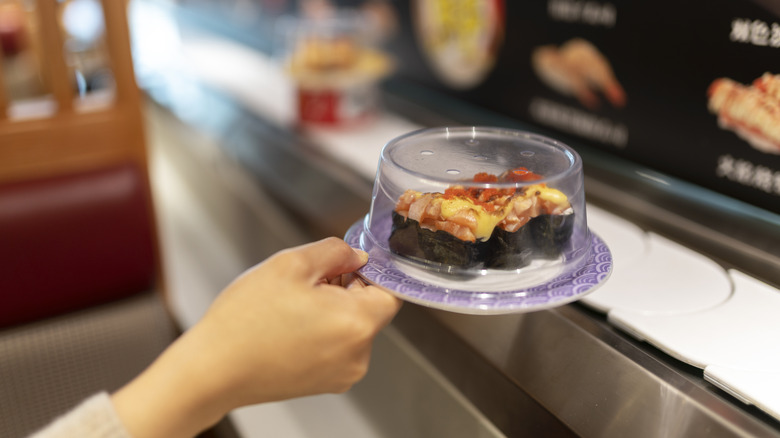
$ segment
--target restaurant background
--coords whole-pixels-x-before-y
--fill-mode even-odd
[[[744,125],[774,106],[771,93],[752,83],[766,72],[778,74],[778,2],[648,2],[447,0],[411,1],[357,0],[335,2],[361,13],[385,11],[370,40],[394,58],[394,74],[382,81],[382,107],[375,117],[350,126],[306,126],[295,112],[295,82],[286,74],[279,26],[293,15],[327,14],[333,5],[327,0],[130,0],[134,68],[141,91],[172,310],[182,328],[194,324],[222,286],[242,271],[280,249],[330,235],[340,236],[368,211],[379,149],[394,136],[424,126],[491,125],[535,131],[567,142],[584,157],[589,222],[623,264],[599,293],[574,304],[536,312],[489,317],[464,315],[407,304],[377,344],[371,374],[350,393],[249,408],[230,414],[242,436],[282,435],[291,437],[354,436],[619,436],[691,436],[703,430],[736,435],[779,436],[775,312],[780,282],[780,217],[777,213],[778,164],[773,142],[755,139],[776,134],[777,124],[745,131],[727,124],[738,118]],[[121,102],[104,67],[103,38],[92,45],[68,44],[65,51],[76,60],[68,71],[78,79],[72,100],[77,112],[99,115],[104,105]],[[730,104],[713,113],[708,92],[715,84],[727,84],[745,105]],[[11,401],[1,405],[32,412],[40,403],[27,386],[24,406],[12,391],[0,391]],[[15,117],[24,102],[14,101],[9,112]],[[56,361],[36,361],[56,369]],[[45,88],[34,95],[47,100]]]

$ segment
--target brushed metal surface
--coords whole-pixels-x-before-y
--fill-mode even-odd
[[[692,436],[780,436],[779,430],[764,422],[700,380],[659,360],[636,344],[610,328],[597,323],[597,319],[573,305],[545,311],[487,318],[428,310],[431,317],[444,325],[529,394],[579,436],[628,436],[647,437]]]

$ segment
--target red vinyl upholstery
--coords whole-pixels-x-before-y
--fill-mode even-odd
[[[157,264],[146,176],[135,165],[126,164],[72,175],[0,185],[0,327],[23,323],[107,302],[152,289],[156,283]]]

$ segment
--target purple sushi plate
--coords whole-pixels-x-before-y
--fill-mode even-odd
[[[612,268],[613,262],[610,250],[603,240],[591,231],[591,244],[589,253],[580,267],[543,283],[514,290],[491,291],[460,290],[456,288],[446,287],[422,280],[404,272],[395,260],[396,256],[387,251],[374,246],[364,232],[364,218],[351,226],[345,236],[345,241],[352,247],[363,249],[369,253],[369,260],[357,273],[369,283],[383,288],[404,300],[425,306],[458,313],[483,315],[517,313],[536,311],[571,303],[594,291],[609,278]]]

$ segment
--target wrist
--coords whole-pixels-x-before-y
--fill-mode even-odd
[[[173,344],[148,368],[132,381],[111,396],[118,414],[133,437],[138,438],[177,437],[192,437],[217,423],[232,408],[224,398],[226,381],[208,365],[208,351],[205,346],[201,347],[198,337],[188,332]]]

